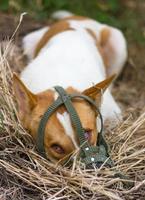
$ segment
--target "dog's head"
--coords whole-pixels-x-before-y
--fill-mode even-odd
[[[64,106],[62,106],[56,110],[49,119],[46,126],[45,131],[44,143],[45,147],[46,155],[51,161],[56,162],[66,157],[79,147],[79,141],[78,136],[71,122],[71,119]],[[25,129],[31,134],[36,140],[39,123],[44,113],[48,108],[56,99],[56,92],[50,89],[40,93],[34,94],[27,89],[26,87],[18,77],[15,73],[13,77],[14,90],[16,98],[18,105],[18,109],[19,117]],[[72,103],[77,112],[83,127],[85,131],[85,137],[91,145],[95,145],[97,141],[98,132],[97,121],[97,114],[94,110],[92,106],[84,100],[74,99]],[[112,81],[113,80],[113,76],[92,87],[85,90],[83,93],[91,98],[96,101],[99,107],[101,103],[101,98],[102,94]],[[68,87],[66,90],[69,94],[79,92],[72,88],[73,87]]]

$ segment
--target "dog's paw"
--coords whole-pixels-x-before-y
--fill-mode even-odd
[[[108,93],[105,97],[103,102],[102,109],[101,108],[103,119],[105,123],[106,124],[111,128],[113,128],[117,126],[117,125],[121,123],[122,119],[123,119],[122,112],[119,106],[114,99],[112,95]]]

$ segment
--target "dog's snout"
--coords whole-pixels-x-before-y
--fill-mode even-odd
[[[92,131],[90,130],[85,130],[85,131],[84,135],[86,140],[90,141],[91,139]]]

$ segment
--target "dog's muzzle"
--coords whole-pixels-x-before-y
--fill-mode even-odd
[[[66,109],[70,116],[73,125],[78,135],[80,146],[80,156],[81,161],[85,164],[87,168],[98,167],[102,166],[104,163],[104,166],[111,167],[113,166],[113,162],[110,157],[108,151],[108,147],[106,142],[103,136],[103,121],[102,116],[96,104],[92,99],[85,95],[79,94],[67,94],[65,90],[61,87],[56,85],[55,90],[57,91],[59,95],[52,105],[49,106],[47,110],[41,118],[38,130],[36,145],[41,155],[46,158],[46,156],[44,144],[44,137],[46,124],[50,117],[57,109],[59,106],[64,105]],[[98,114],[100,118],[101,125],[101,129],[98,134],[98,138],[96,146],[93,146],[89,144],[85,137],[85,132],[83,128],[79,117],[73,105],[71,100],[75,98],[83,99],[85,100],[93,106],[95,110]]]

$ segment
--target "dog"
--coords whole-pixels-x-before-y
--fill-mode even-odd
[[[121,31],[117,29],[89,18],[62,12],[58,12],[53,15],[59,20],[50,26],[45,27],[28,34],[23,39],[23,45],[24,51],[28,58],[29,63],[21,73],[20,78],[14,73],[13,79],[14,91],[18,105],[18,112],[20,120],[25,129],[30,133],[35,140],[37,136],[37,132],[40,120],[47,109],[58,97],[58,93],[55,91],[54,86],[59,85],[63,87],[69,94],[75,93],[84,94],[88,96],[94,100],[100,109],[104,121],[108,120],[117,124],[122,117],[121,110],[114,99],[108,87],[111,83],[115,73],[117,77],[122,70],[127,58],[127,48],[126,41]],[[47,123],[45,130],[44,145],[47,157],[51,161],[55,163],[62,159],[79,148],[79,142],[77,134],[73,126],[69,115],[64,106],[60,106],[50,118]],[[73,105],[79,117],[85,132],[85,137],[91,145],[96,145],[99,128],[98,120],[98,116],[90,105],[83,100],[77,99],[73,99]]]

